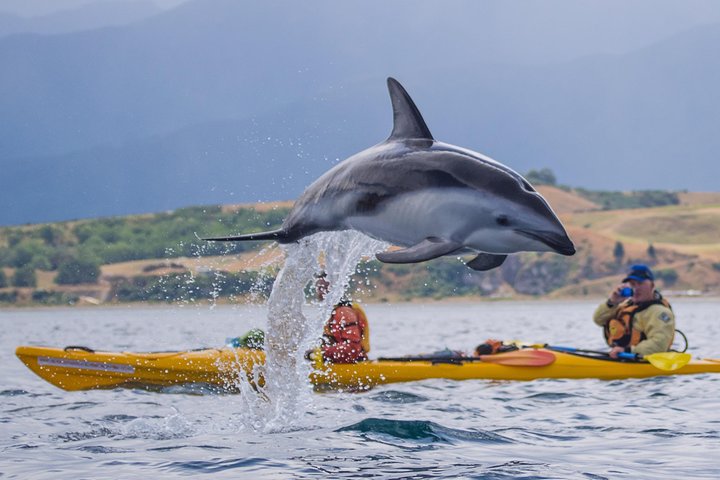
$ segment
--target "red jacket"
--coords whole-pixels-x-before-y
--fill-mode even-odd
[[[354,309],[351,303],[341,303],[336,306],[325,326],[322,350],[324,360],[336,363],[353,363],[367,359],[367,353],[363,347],[363,338],[367,328],[367,321],[363,313]]]

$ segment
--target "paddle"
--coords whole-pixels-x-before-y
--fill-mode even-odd
[[[551,365],[555,360],[555,356],[552,352],[533,350],[519,350],[515,351],[491,355],[486,355],[466,357],[442,357],[429,355],[425,356],[401,357],[382,357],[377,360],[384,361],[391,361],[410,362],[419,361],[439,363],[452,363],[473,362],[481,361],[487,363],[495,363],[500,365],[509,366],[537,367]]]
[[[666,371],[672,371],[684,367],[691,359],[691,355],[686,353],[674,352],[661,352],[643,356],[631,353],[619,352],[617,358],[631,360],[645,360],[656,368]],[[609,357],[609,353],[600,351],[581,349],[571,347],[553,346],[544,344],[525,345],[534,348],[544,348],[561,352],[578,353],[587,353]]]

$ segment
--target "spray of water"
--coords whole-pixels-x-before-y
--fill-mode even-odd
[[[305,238],[298,242],[284,246],[286,261],[275,281],[268,303],[268,325],[265,342],[266,354],[265,366],[255,366],[255,379],[261,374],[265,380],[264,386],[238,385],[245,403],[245,425],[255,429],[274,431],[302,428],[305,414],[312,411],[312,388],[307,378],[313,367],[304,358],[305,352],[316,346],[322,333],[324,323],[330,315],[334,306],[340,301],[360,260],[385,248],[385,244],[354,231],[324,232]],[[320,269],[325,269],[331,287],[323,302],[310,312],[303,311],[306,304],[305,289]]]

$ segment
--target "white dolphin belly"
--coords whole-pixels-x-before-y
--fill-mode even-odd
[[[371,236],[384,239],[400,246],[411,246],[429,237],[436,237],[464,243],[465,238],[480,224],[484,223],[483,218],[488,218],[489,212],[483,215],[483,208],[480,204],[480,196],[468,190],[456,189],[431,189],[401,195],[383,203],[377,211],[347,218],[345,223],[349,227],[363,231]]]
[[[346,227],[362,231],[372,237],[382,239],[396,245],[407,247],[415,245],[430,237],[434,237],[456,242],[468,249],[480,252],[503,254],[525,251],[545,251],[550,249],[540,242],[517,234],[514,229],[498,225],[496,221],[496,213],[505,207],[499,199],[475,190],[447,188],[443,189],[431,189],[404,194],[385,202],[377,211],[348,217],[344,222]]]

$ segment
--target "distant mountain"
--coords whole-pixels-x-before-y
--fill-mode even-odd
[[[130,24],[149,17],[163,11],[157,5],[148,0],[119,0],[85,4],[69,9],[36,16],[25,17],[7,13],[0,12],[0,37],[16,34],[57,34]]]
[[[520,11],[507,2],[464,0],[440,2],[426,0],[366,1],[305,0],[244,1],[230,0],[194,0],[150,19],[124,27],[50,36],[11,36],[0,40],[0,117],[5,121],[0,134],[0,158],[61,153],[102,145],[114,145],[204,122],[261,115],[367,77],[393,74],[406,78],[419,77],[428,71],[467,66],[476,79],[490,74],[494,63],[545,65],[591,52],[620,50],[616,37],[634,45],[643,44],[643,26],[658,36],[658,26],[647,20],[656,18],[641,7],[657,6],[653,12],[668,2],[634,2],[626,13],[636,22],[628,28],[600,3],[585,2],[582,9],[563,3],[527,3]],[[582,32],[599,25],[608,27],[602,34]],[[714,17],[720,22],[720,10]]]
[[[720,97],[714,93],[720,80],[720,60],[714,52],[720,41],[720,24],[698,27],[629,53],[587,56],[564,62],[550,61],[572,56],[573,46],[538,20],[554,12],[521,11],[515,25],[529,22],[527,15],[537,14],[535,30],[506,32],[509,12],[502,2],[453,1],[449,2],[395,1],[337,2],[333,0],[253,2],[198,0],[129,26],[56,36],[21,35],[0,39],[0,119],[0,225],[154,211],[187,205],[295,198],[304,187],[336,161],[386,138],[392,118],[383,79],[393,74],[409,89],[437,139],[479,150],[521,172],[550,166],[562,183],[593,188],[618,189],[655,188],[717,190]]]

